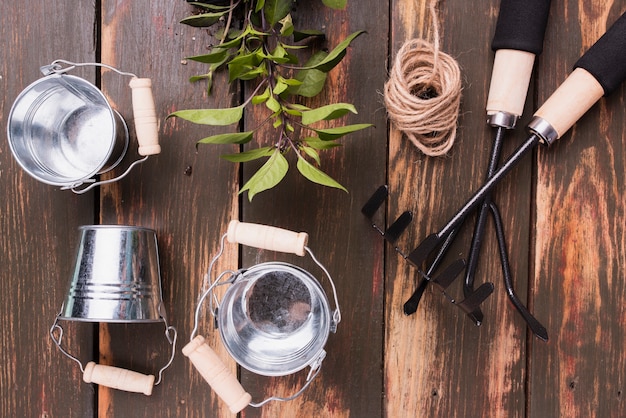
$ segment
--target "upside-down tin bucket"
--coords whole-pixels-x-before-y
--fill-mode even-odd
[[[192,333],[190,342],[183,348],[183,354],[187,356],[216,393],[226,402],[234,414],[249,405],[258,407],[272,400],[291,400],[303,393],[321,369],[322,362],[326,355],[324,348],[330,332],[335,332],[340,319],[340,313],[335,287],[329,273],[306,246],[308,238],[307,233],[297,233],[274,227],[232,221],[222,239],[222,246],[224,240],[270,250],[294,253],[301,256],[309,253],[317,265],[324,271],[332,286],[335,306],[332,311],[323,288],[313,275],[299,266],[281,262],[267,262],[236,271],[222,272],[208,287],[202,295],[196,311],[196,325]],[[219,358],[197,332],[201,305],[207,297],[211,304],[211,313],[215,316],[221,339],[227,351],[238,364],[251,372],[265,376],[287,376],[310,366],[306,382],[296,394],[289,397],[272,397],[259,403],[251,403],[251,397],[228,371]],[[219,309],[213,309],[215,286],[230,285],[219,303]],[[209,281],[212,269],[221,252],[211,262],[208,276]]]
[[[83,380],[123,390],[143,393],[150,396],[153,386],[160,383],[162,372],[171,364],[175,350],[176,330],[168,325],[166,313],[163,305],[156,233],[151,229],[133,226],[109,225],[80,226],[80,239],[74,268],[63,304],[50,331],[50,336],[65,355],[78,363],[83,373]],[[156,384],[154,375],[146,375],[131,371],[110,366],[97,365],[90,361],[84,368],[80,361],[68,353],[60,344],[63,333],[59,320],[87,322],[118,323],[148,323],[163,322],[165,326],[165,334],[172,347],[171,359],[159,372],[159,378]]]
[[[94,177],[107,172],[118,166],[126,154],[129,142],[129,133],[126,123],[120,114],[112,108],[105,96],[96,86],[83,79],[66,73],[77,66],[94,65],[109,68],[120,74],[132,77],[130,84],[132,91],[136,131],[139,144],[138,153],[145,157],[135,163],[144,161],[147,156],[159,153],[157,126],[150,79],[138,79],[134,74],[122,72],[103,64],[79,64],[58,60],[40,69],[45,76],[26,87],[17,97],[8,115],[7,132],[10,149],[18,164],[32,177],[44,183],[72,190],[78,193],[83,192],[103,182],[96,182]],[[107,182],[115,181],[127,174],[128,169],[124,174]],[[84,184],[90,184],[86,189],[78,189]]]

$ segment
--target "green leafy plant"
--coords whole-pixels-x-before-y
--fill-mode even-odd
[[[270,145],[233,154],[221,155],[227,160],[241,163],[266,158],[265,164],[241,187],[240,193],[247,191],[249,200],[259,193],[277,185],[286,175],[289,165],[286,154],[293,151],[297,157],[297,170],[308,180],[326,186],[346,190],[343,186],[321,170],[320,151],[339,146],[338,139],[346,135],[373,126],[369,124],[355,124],[323,128],[318,125],[357,111],[354,105],[347,103],[335,103],[313,108],[304,105],[305,99],[317,96],[323,89],[328,73],[340,63],[350,45],[363,31],[354,32],[329,51],[313,51],[313,42],[325,39],[325,33],[315,30],[299,30],[294,27],[291,15],[293,0],[213,0],[212,4],[194,3],[202,12],[183,19],[182,23],[203,29],[224,21],[226,26],[216,34],[220,41],[206,54],[187,58],[208,65],[208,73],[192,77],[191,81],[205,80],[210,93],[215,71],[223,70],[228,71],[229,81],[251,83],[253,92],[238,107],[217,109],[192,109],[175,111],[170,116],[205,125],[224,126],[241,123],[246,106],[264,106],[269,116],[255,128],[247,131],[213,135],[199,140],[196,144],[247,144],[261,127],[270,124],[276,132]],[[326,6],[336,9],[345,7],[347,0],[322,0]],[[305,64],[300,64],[297,56],[302,54],[309,51]],[[239,28],[233,28],[235,21],[242,23]]]

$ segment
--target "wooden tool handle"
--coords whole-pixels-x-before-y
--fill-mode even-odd
[[[486,109],[488,115],[502,112],[519,117],[522,115],[535,59],[535,55],[531,52],[509,49],[501,49],[495,52],[494,62],[489,93]]]
[[[112,388],[129,392],[140,393],[150,396],[154,385],[155,376],[151,375],[146,375],[136,372],[116,367],[104,365],[99,365],[93,362],[89,362],[86,366],[83,375],[83,380],[87,383],[94,383]]]
[[[229,223],[227,234],[227,240],[232,243],[237,243],[258,248],[281,252],[292,253],[301,256],[305,256],[305,247],[308,241],[308,234],[303,232],[299,233],[271,226],[249,223],[244,223],[234,220]]]
[[[235,376],[226,366],[215,352],[211,349],[202,336],[197,336],[182,349],[183,354],[190,359],[194,366],[215,392],[228,406],[232,413],[237,413],[244,409],[251,401],[251,395],[246,392]]]
[[[139,145],[138,153],[143,156],[158,154],[161,152],[158,135],[158,126],[156,114],[151,80],[147,78],[135,78],[130,81],[130,86],[132,90],[132,101],[136,134]]]
[[[595,77],[585,70],[581,68],[576,68],[569,76],[537,111],[534,116],[542,119],[552,127],[557,135],[555,139],[559,138],[574,125],[578,119],[592,107],[604,94],[604,90]]]

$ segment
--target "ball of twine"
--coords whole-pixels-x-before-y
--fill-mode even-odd
[[[389,117],[395,128],[399,130],[419,149],[425,154],[431,156],[439,156],[447,153],[454,143],[461,97],[461,73],[457,62],[449,55],[439,50],[437,29],[435,23],[435,45],[421,39],[413,39],[405,42],[398,52],[388,80],[385,84],[384,93],[384,101]],[[432,21],[437,21],[434,15]]]

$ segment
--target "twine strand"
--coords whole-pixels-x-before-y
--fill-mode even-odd
[[[420,151],[429,156],[438,156],[446,154],[454,143],[461,97],[461,74],[458,64],[454,58],[439,49],[439,29],[436,8],[437,0],[433,0],[428,4],[432,22],[433,38],[432,43],[422,39],[412,39],[405,42],[398,52],[384,89],[384,101],[388,115],[394,127],[402,132]]]

